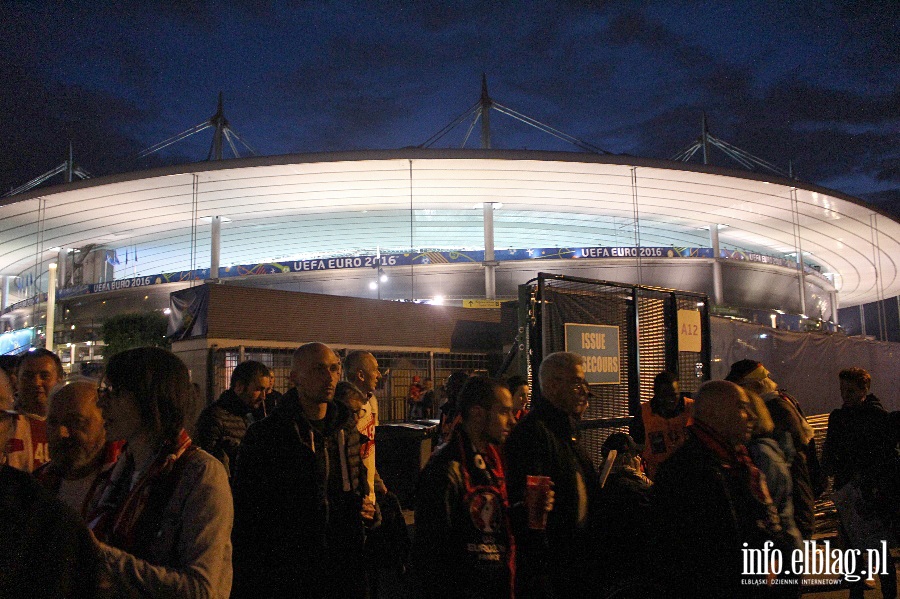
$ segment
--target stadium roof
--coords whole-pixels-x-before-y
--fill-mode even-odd
[[[416,249],[463,250],[484,249],[482,203],[494,202],[495,248],[627,246],[709,247],[709,225],[718,224],[721,247],[794,259],[798,251],[835,283],[842,307],[900,294],[900,223],[858,199],[834,191],[788,179],[709,166],[626,156],[499,150],[439,150],[412,148],[398,150],[271,156],[189,164],[85,180],[37,190],[0,200],[0,275],[41,274],[57,257],[59,248],[82,248],[94,244],[137,257],[116,266],[116,278],[155,274],[209,266],[211,216],[222,216],[221,265],[252,263]]]

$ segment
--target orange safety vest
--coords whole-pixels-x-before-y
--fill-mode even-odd
[[[651,479],[655,476],[657,467],[671,455],[685,441],[685,428],[693,423],[693,399],[685,398],[685,408],[682,413],[672,418],[666,418],[653,412],[648,402],[643,404],[641,409],[646,438],[643,454],[646,473]]]

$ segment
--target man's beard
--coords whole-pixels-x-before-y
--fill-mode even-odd
[[[97,444],[87,449],[76,442],[61,442],[50,448],[50,453],[51,461],[57,464],[60,469],[67,474],[72,472],[86,469],[93,465],[96,461],[103,445],[102,443]]]

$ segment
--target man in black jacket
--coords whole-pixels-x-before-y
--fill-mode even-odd
[[[748,399],[744,390],[729,381],[709,381],[700,387],[696,395],[694,420],[684,444],[661,465],[652,491],[651,506],[653,540],[651,560],[660,584],[666,588],[667,596],[682,599],[698,597],[721,598],[769,596],[764,577],[753,577],[744,571],[744,548],[760,550],[768,540],[779,546],[784,534],[763,477],[750,459],[744,444],[750,437],[753,423],[748,411]]]
[[[888,489],[896,473],[891,466],[896,457],[894,436],[891,430],[890,417],[875,395],[870,394],[871,376],[863,368],[848,368],[839,373],[840,388],[843,405],[829,414],[827,435],[823,451],[823,461],[827,473],[834,476],[834,501],[840,520],[843,536],[849,547],[857,549],[878,549],[880,540],[885,538],[892,546],[890,523],[900,515],[900,507]],[[882,597],[893,598],[897,597],[896,567],[889,554],[885,577],[881,576]],[[863,597],[864,588],[861,581],[851,585],[851,598]]]
[[[197,442],[200,447],[221,461],[231,478],[239,447],[250,423],[254,420],[252,412],[264,403],[270,382],[270,369],[265,365],[256,361],[249,360],[237,365],[232,374],[230,388],[223,393],[218,400],[204,409],[197,420]]]
[[[374,519],[374,508],[362,500],[368,493],[365,468],[360,460],[360,438],[353,415],[345,405],[333,401],[335,388],[341,376],[341,361],[330,348],[320,343],[308,343],[294,352],[291,379],[295,386],[289,390],[271,416],[252,425],[244,438],[237,462],[233,484],[235,511],[234,534],[234,588],[231,597],[301,597],[320,598],[331,597],[364,598],[368,592],[363,562],[364,527]]]
[[[599,541],[589,530],[589,521],[596,516],[599,493],[599,481],[594,465],[579,445],[575,421],[584,411],[589,395],[582,358],[575,353],[557,352],[546,357],[540,365],[539,378],[541,399],[513,430],[505,447],[512,524],[517,544],[516,597],[571,597],[586,596],[594,586],[596,548],[593,544]],[[556,496],[554,508],[548,516],[545,530],[529,530],[524,502],[527,475],[550,476]]]
[[[503,465],[499,449],[515,422],[511,394],[501,383],[482,377],[470,377],[459,396],[459,407],[462,419],[449,441],[433,455],[420,475],[416,498],[416,534],[413,553],[415,578],[422,581],[421,595],[436,599],[462,598],[509,599],[512,588],[512,539],[508,521],[508,502]]]

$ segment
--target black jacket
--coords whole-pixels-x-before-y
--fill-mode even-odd
[[[740,579],[751,577],[743,575],[742,547],[745,542],[752,548],[761,548],[766,540],[780,541],[758,525],[761,518],[759,502],[754,498],[750,489],[729,473],[718,457],[690,431],[687,441],[667,460],[661,464],[651,495],[651,512],[653,536],[651,557],[657,580],[675,599],[701,597],[729,599],[736,597],[751,597],[764,593],[759,587],[743,586]]]
[[[516,597],[557,597],[580,596],[593,584],[589,577],[596,570],[593,561],[596,557],[595,543],[599,541],[590,531],[590,520],[596,515],[599,492],[599,479],[593,464],[579,444],[576,426],[568,414],[542,400],[512,431],[504,447],[507,463],[507,480],[513,530],[517,545]],[[527,475],[543,475],[551,477],[555,494],[554,510],[548,514],[546,532],[534,531],[528,528],[524,501]],[[587,501],[587,521],[579,524],[579,476],[583,482]]]
[[[833,410],[829,416],[827,436],[823,450],[823,460],[827,474],[834,475],[834,489],[839,489],[854,479],[860,482],[862,488],[870,489],[880,484],[879,478],[884,476],[885,469],[892,459],[894,442],[890,426],[890,418],[878,399],[873,395],[869,395],[860,405],[852,407],[844,407]]]
[[[475,598],[509,599],[511,586],[509,558],[512,547],[506,509],[503,505],[504,473],[502,463],[492,463],[493,452],[486,452],[479,461],[462,427],[457,427],[449,441],[432,456],[419,478],[416,495],[415,536],[412,553],[416,578],[421,584],[419,591],[430,599]]]
[[[227,389],[217,401],[209,405],[201,412],[196,425],[196,441],[199,446],[222,462],[231,478],[240,445],[247,431],[251,410],[237,395],[233,390]]]
[[[330,402],[324,422],[324,433],[317,431],[303,413],[296,389],[290,389],[272,415],[250,427],[242,443],[236,466],[233,483],[235,511],[234,534],[234,589],[231,597],[365,597],[366,585],[363,562],[364,525],[360,515],[363,497],[368,494],[365,471],[360,459],[360,438],[353,415],[344,404]]]

